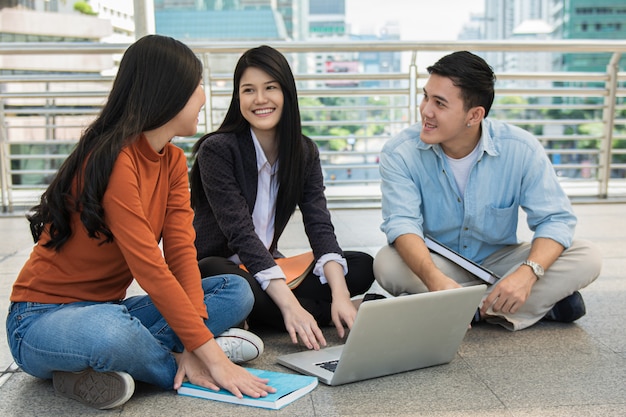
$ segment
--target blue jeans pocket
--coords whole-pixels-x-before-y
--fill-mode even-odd
[[[22,366],[21,358],[19,353],[22,340],[30,325],[45,314],[60,307],[60,304],[47,304],[31,302],[14,302],[10,304],[6,325],[7,339],[11,353],[18,366]]]

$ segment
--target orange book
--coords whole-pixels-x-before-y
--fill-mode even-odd
[[[313,252],[309,251],[301,254],[290,257],[279,258],[275,259],[276,264],[281,267],[286,277],[286,283],[290,289],[295,289],[313,269],[314,265],[314,260]],[[247,270],[243,264],[239,267],[247,271]]]

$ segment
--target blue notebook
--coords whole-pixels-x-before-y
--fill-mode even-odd
[[[276,389],[276,393],[269,393],[266,397],[256,398],[245,396],[242,399],[238,398],[228,391],[223,389],[216,391],[186,382],[185,381],[179,389],[177,394],[237,404],[272,409],[279,409],[289,404],[313,390],[318,385],[318,379],[314,377],[302,375],[249,368],[244,368],[249,372],[261,378],[265,378],[269,379],[268,385]]]

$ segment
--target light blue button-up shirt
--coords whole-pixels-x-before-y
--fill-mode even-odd
[[[550,238],[567,248],[572,242],[576,221],[569,199],[563,190],[543,147],[533,135],[515,126],[495,120],[485,119],[482,123],[482,133],[479,143],[479,157],[469,173],[465,194],[461,196],[440,145],[429,145],[420,140],[421,124],[416,124],[406,129],[385,144],[380,159],[383,222],[381,228],[391,245],[402,234],[415,234],[423,238],[427,234],[466,257],[480,264],[488,256],[505,246],[518,243],[517,230],[520,207],[525,211],[529,228],[534,232],[534,238],[541,237]]]

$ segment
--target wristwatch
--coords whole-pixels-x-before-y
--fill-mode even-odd
[[[522,265],[526,265],[530,267],[537,278],[537,279],[541,279],[544,275],[544,271],[543,267],[539,264],[535,262],[530,260],[527,260],[522,263]]]

